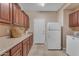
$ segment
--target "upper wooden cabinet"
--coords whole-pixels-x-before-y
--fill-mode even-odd
[[[12,25],[16,25],[24,27],[27,29],[28,29],[29,25],[29,18],[27,14],[23,11],[21,9],[19,5],[15,3],[0,3],[0,22],[9,23],[14,24]]]
[[[22,13],[23,19],[22,17],[23,21],[22,21],[24,26],[26,29],[26,31],[29,27],[29,18],[27,14],[23,11],[22,10],[23,14]]]
[[[13,4],[13,24],[15,25],[19,25],[19,21],[20,11],[19,13],[20,8],[18,4]]]
[[[24,19],[25,21],[24,16],[25,15],[24,11],[21,11],[21,18],[20,22],[23,27],[24,25],[24,21],[25,23]]]
[[[78,19],[78,27],[79,25],[79,11],[77,11],[78,15],[77,13],[78,17],[77,15]]]
[[[69,15],[69,26],[72,27],[77,27],[79,23],[79,22],[78,18],[79,19],[78,15],[78,11],[75,12]]]
[[[25,14],[25,22],[24,23],[26,30],[29,28],[29,19],[28,15]]]
[[[12,4],[8,3],[0,3],[0,22],[8,23],[12,23]]]

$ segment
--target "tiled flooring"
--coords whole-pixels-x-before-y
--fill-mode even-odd
[[[28,55],[29,56],[66,56],[66,55],[63,51],[55,50],[51,51],[47,49],[45,45],[33,45],[33,46],[30,51]]]

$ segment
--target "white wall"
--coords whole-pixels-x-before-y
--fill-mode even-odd
[[[43,12],[43,11],[40,12],[30,11],[25,12],[29,15],[30,25],[30,30],[33,31],[34,25],[33,27],[34,24],[33,23],[34,19],[45,19],[47,25],[48,22],[57,22],[57,12],[53,12],[49,11],[45,12],[47,11]]]
[[[66,4],[64,4],[66,5],[57,12],[58,14],[58,20],[60,24],[62,27],[62,40],[63,44],[62,42],[63,48],[66,48],[66,35],[69,34],[70,30],[69,25],[68,19],[69,21],[68,13],[69,15],[70,11],[65,11],[66,7],[67,7],[71,4],[70,3]]]

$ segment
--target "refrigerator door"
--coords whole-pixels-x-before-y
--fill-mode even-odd
[[[61,28],[59,24],[60,23],[48,23],[48,31],[56,31],[61,30]]]
[[[47,38],[48,45],[48,49],[61,49],[61,31],[48,31],[48,40]]]

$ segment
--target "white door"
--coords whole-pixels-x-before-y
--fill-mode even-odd
[[[61,49],[61,32],[59,31],[49,31],[48,34],[48,41],[47,39],[48,43],[48,49]]]
[[[35,19],[34,22],[34,43],[45,43],[45,20],[43,19]]]
[[[57,23],[48,23],[47,26],[47,43],[48,49],[61,49],[61,28],[59,24]]]

